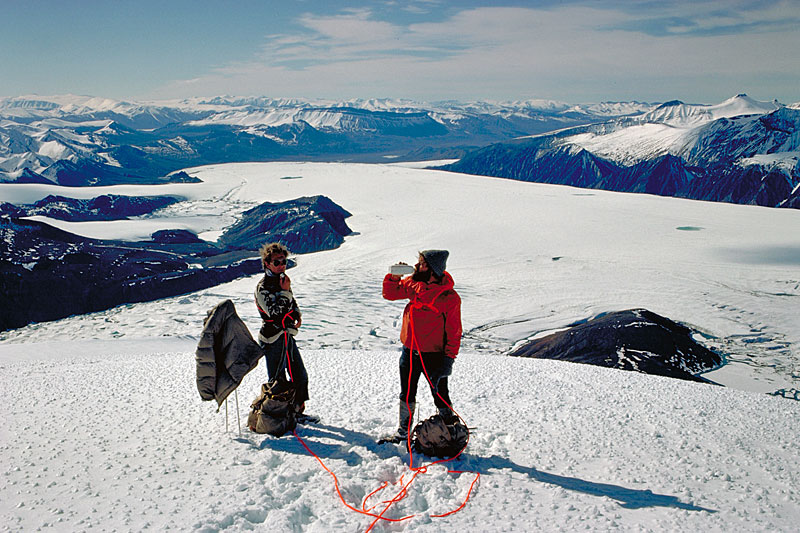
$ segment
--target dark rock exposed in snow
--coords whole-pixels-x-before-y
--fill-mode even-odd
[[[201,179],[191,176],[183,170],[178,172],[172,173],[163,178],[165,182],[174,183],[200,183],[203,181]]]
[[[68,221],[113,220],[119,220],[142,215],[178,202],[180,198],[169,196],[158,196],[138,197],[115,195],[103,195],[90,199],[78,199],[55,195],[50,195],[33,204],[17,206],[23,213],[14,216],[33,216],[38,215]]]
[[[567,329],[529,342],[514,351],[509,355],[569,361],[696,381],[709,382],[696,374],[708,371],[720,365],[722,361],[720,356],[691,339],[691,329],[644,309],[635,309],[605,314]]]
[[[148,301],[189,292],[216,285],[259,270],[260,266],[257,260],[218,267],[204,268],[207,254],[219,255],[222,251],[207,243],[180,245],[102,241],[83,238],[37,221],[1,218],[0,226],[0,330],[24,326],[29,323],[53,320],[72,315],[102,310],[124,303]]]
[[[134,242],[87,239],[41,222],[17,218],[22,210],[10,204],[0,204],[0,331],[38,322],[107,309],[121,304],[154,300],[191,292],[260,272],[262,267],[256,251],[264,242],[281,241],[297,254],[336,248],[350,231],[343,220],[349,213],[325,197],[318,196],[274,204],[265,204],[247,212],[219,244],[207,243],[187,230],[164,230],[153,233],[151,241]],[[85,202],[67,198],[65,204]],[[105,206],[115,205],[113,201],[99,203]]]
[[[21,217],[25,216],[25,210],[13,204],[5,202],[0,202],[0,216],[10,217],[12,218]]]
[[[302,197],[302,198],[280,203],[264,203],[243,213],[241,220],[226,230],[219,239],[220,244],[227,247],[256,250],[265,243],[273,241],[283,243],[292,253],[305,253],[338,247],[351,232],[345,221],[351,214],[324,196]]]
[[[168,244],[179,244],[202,243],[203,241],[193,232],[186,230],[177,229],[175,230],[160,230],[155,232],[150,236],[153,242]]]

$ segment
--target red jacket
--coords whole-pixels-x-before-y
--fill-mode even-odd
[[[390,273],[383,280],[383,297],[388,300],[411,299],[404,309],[401,333],[401,340],[404,346],[422,352],[441,352],[454,359],[459,350],[462,332],[460,308],[461,299],[454,289],[454,282],[450,274],[445,272],[441,283],[413,281],[410,276],[399,280],[393,280]]]

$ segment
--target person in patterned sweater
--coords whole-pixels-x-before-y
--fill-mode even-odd
[[[286,378],[285,372],[289,372],[289,378],[296,386],[296,413],[302,413],[305,408],[305,403],[308,398],[308,375],[294,338],[302,322],[301,314],[291,288],[291,279],[285,274],[289,252],[281,243],[268,243],[260,249],[261,262],[266,274],[258,283],[255,290],[255,300],[263,323],[258,336],[258,341],[264,352],[270,381],[279,376]]]

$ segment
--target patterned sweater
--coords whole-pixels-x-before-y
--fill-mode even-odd
[[[293,336],[297,334],[295,324],[301,314],[292,292],[281,289],[279,277],[267,271],[255,288],[255,301],[262,319],[262,326],[259,332],[259,341],[270,345],[283,335],[284,330]]]

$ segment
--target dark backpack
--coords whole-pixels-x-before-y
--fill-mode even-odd
[[[279,437],[292,430],[296,427],[296,419],[294,406],[295,392],[295,385],[291,382],[281,379],[276,379],[261,385],[261,393],[251,406],[251,412],[248,418],[248,426],[252,432],[265,433]]]
[[[425,454],[432,457],[453,457],[457,455],[466,447],[469,434],[468,428],[457,419],[453,424],[447,424],[443,418],[437,414],[417,424],[412,432],[412,444],[416,452]]]

